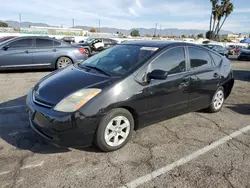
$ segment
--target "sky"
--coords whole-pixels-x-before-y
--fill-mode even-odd
[[[76,25],[97,27],[99,19],[102,27],[109,27],[123,29],[140,28],[138,27],[149,28],[154,28],[156,23],[158,23],[158,28],[162,28],[197,29],[207,30],[209,27],[209,22],[211,7],[210,0],[177,0],[173,1],[167,0],[14,0],[12,1],[0,0],[1,7],[0,16],[0,20],[12,20],[19,21],[19,17],[18,14],[21,13],[22,21],[41,22],[56,26],[71,27],[73,17]],[[250,32],[250,5],[249,0],[231,0],[234,4],[235,9],[224,25],[223,30],[228,30],[234,32]]]

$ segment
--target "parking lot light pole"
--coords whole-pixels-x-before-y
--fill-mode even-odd
[[[21,13],[19,13],[19,31],[21,27],[21,21],[22,23],[21,17]]]

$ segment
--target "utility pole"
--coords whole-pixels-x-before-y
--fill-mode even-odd
[[[160,32],[159,31],[160,35],[160,37],[162,33],[161,32],[162,31],[161,28],[162,30],[161,25],[160,23]]]
[[[72,18],[72,23],[73,29],[75,24],[74,22],[76,21],[73,19]]]
[[[19,31],[21,27],[22,18],[21,20],[21,13],[19,13]]]
[[[100,32],[100,18],[99,20],[99,34]]]
[[[156,36],[157,24],[156,22],[154,33],[154,36]]]

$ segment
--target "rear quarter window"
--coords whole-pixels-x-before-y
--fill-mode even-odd
[[[205,50],[195,47],[188,47],[189,54],[190,60],[190,66],[191,70],[204,70],[202,69],[210,68],[212,65],[212,60],[207,50]]]
[[[219,66],[222,60],[222,57],[221,56],[214,53],[210,53],[210,55],[211,55],[214,62],[215,66]]]

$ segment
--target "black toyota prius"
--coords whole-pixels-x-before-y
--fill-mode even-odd
[[[57,146],[71,147],[88,146],[94,143],[103,151],[112,151],[123,147],[131,137],[133,130],[186,113],[206,108],[210,112],[219,112],[225,100],[231,92],[234,82],[231,66],[228,59],[209,49],[196,45],[187,43],[152,41],[128,41],[104,51],[82,62],[54,72],[43,78],[28,92],[27,101],[31,127],[39,134]]]

